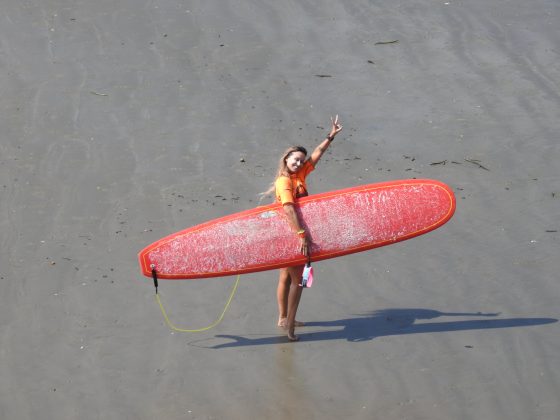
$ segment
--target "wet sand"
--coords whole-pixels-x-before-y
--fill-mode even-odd
[[[559,239],[560,193],[558,170],[560,121],[559,4],[555,0],[374,2],[132,1],[4,1],[0,21],[0,223],[1,239],[0,262],[0,419],[443,419],[557,419],[560,415]],[[424,236],[369,252],[317,263],[315,285],[305,291],[297,318],[307,322],[294,345],[276,328],[275,271],[243,276],[237,293],[221,325],[199,334],[172,333],[166,326],[157,305],[151,280],[140,277],[135,253],[154,240],[185,227],[257,205],[258,193],[269,188],[280,152],[293,143],[312,148],[327,134],[330,116],[338,113],[345,128],[308,182],[313,192],[402,178],[436,178],[453,187],[458,203],[456,215],[447,225]],[[210,324],[221,311],[235,278],[160,283],[162,301],[176,325],[192,329]]]

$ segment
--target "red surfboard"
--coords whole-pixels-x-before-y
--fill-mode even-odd
[[[410,179],[365,185],[313,195],[299,199],[296,207],[303,225],[312,240],[311,251],[311,261],[318,261],[387,245],[415,237],[438,228],[449,220],[455,211],[456,201],[451,188],[439,181]],[[139,253],[139,258],[142,274],[150,277],[154,267],[160,279],[193,279],[234,275],[305,264],[306,258],[299,251],[300,241],[289,225],[280,204],[276,203],[244,211],[220,218],[186,229],[163,238],[148,246]]]

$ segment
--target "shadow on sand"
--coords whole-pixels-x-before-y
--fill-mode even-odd
[[[298,329],[297,333],[301,341],[347,340],[353,342],[369,341],[377,337],[396,335],[444,332],[508,328],[534,326],[554,323],[559,320],[552,318],[514,318],[498,319],[499,313],[448,313],[425,309],[386,309],[352,318],[331,321],[307,322],[305,327]],[[233,340],[227,343],[206,347],[216,349],[231,347],[267,345],[287,342],[286,336],[282,335],[253,338],[233,335],[216,335],[215,338],[228,339]],[[415,323],[419,320],[429,320],[439,317],[480,317],[493,319],[475,319],[455,321]],[[335,330],[306,332],[305,330],[314,327],[339,327]]]

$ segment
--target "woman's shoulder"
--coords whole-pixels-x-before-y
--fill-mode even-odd
[[[291,182],[290,181],[290,177],[285,175],[281,175],[277,177],[274,183],[276,185],[280,185]]]
[[[315,167],[315,166],[312,161],[311,158],[308,158],[304,163],[302,167],[302,169],[314,169]]]

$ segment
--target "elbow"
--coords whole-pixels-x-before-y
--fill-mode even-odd
[[[283,208],[285,213],[289,214],[294,212],[294,203],[290,202],[289,202],[283,204]]]
[[[283,206],[284,214],[289,218],[287,219],[293,220],[298,217],[296,212],[294,203],[285,203]]]

